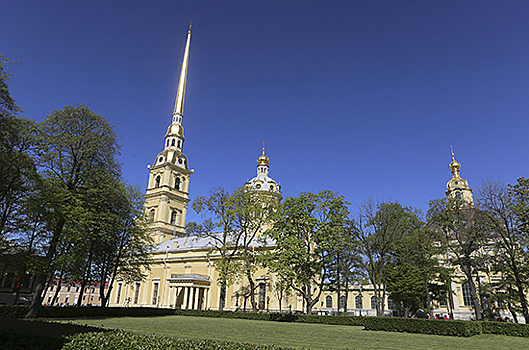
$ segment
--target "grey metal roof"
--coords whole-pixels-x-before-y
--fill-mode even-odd
[[[155,245],[154,253],[167,252],[175,252],[189,250],[204,250],[211,249],[215,247],[215,243],[213,238],[209,236],[190,236],[188,237],[175,237]],[[255,248],[265,246],[269,247],[274,246],[274,241],[269,238],[259,237],[259,240],[255,239],[250,246]],[[223,233],[218,233],[215,235],[220,235]]]

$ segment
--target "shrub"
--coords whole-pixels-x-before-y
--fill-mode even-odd
[[[449,321],[441,320],[413,319],[407,318],[392,318],[371,317],[366,318],[365,327],[366,330],[400,332],[416,333],[451,336],[461,336],[468,337],[479,334],[482,334],[481,322],[462,321],[454,320]]]
[[[495,334],[511,336],[525,337],[529,337],[529,325],[513,323],[499,322],[483,321],[485,322],[480,322],[483,330],[483,334]]]
[[[173,315],[175,311],[171,309],[153,308],[135,308],[113,307],[106,308],[98,307],[75,307],[41,306],[38,313],[38,317],[47,318],[69,318],[92,317],[137,317],[160,316]],[[27,313],[29,309],[29,306],[0,306],[0,317],[13,318],[23,318]]]
[[[66,336],[84,332],[89,332],[102,331],[100,328],[69,324],[65,324],[34,320],[27,320],[0,318],[0,348],[4,350],[58,350],[62,349],[63,345],[66,341]]]
[[[90,350],[94,349],[101,350],[113,350],[117,349],[124,350],[140,349],[153,350],[217,350],[270,350],[289,349],[270,345],[258,345],[236,342],[205,340],[184,339],[153,335],[144,335],[119,331],[114,332],[100,333],[90,333],[80,334],[70,337],[69,342],[62,348],[65,350]]]

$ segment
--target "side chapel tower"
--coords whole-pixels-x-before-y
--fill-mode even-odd
[[[246,182],[245,186],[249,187],[252,191],[267,191],[275,195],[281,196],[281,186],[273,179],[269,175],[269,158],[265,154],[264,142],[263,141],[262,155],[257,158],[257,176]]]
[[[167,129],[164,142],[164,150],[158,154],[152,166],[147,166],[150,171],[148,184],[145,196],[145,210],[152,220],[151,228],[155,243],[159,243],[175,236],[182,236],[185,232],[185,223],[188,201],[190,175],[195,171],[189,168],[187,157],[183,154],[184,130],[182,125],[184,100],[191,34],[191,25],[190,23],[184,55],[171,125]]]
[[[467,205],[473,206],[473,201],[472,190],[473,189],[469,188],[468,182],[460,177],[460,171],[461,165],[455,159],[455,155],[451,146],[451,152],[452,160],[450,164],[449,163],[449,168],[452,174],[452,178],[447,184],[447,190],[445,193],[448,199],[453,199],[460,200],[464,201]]]

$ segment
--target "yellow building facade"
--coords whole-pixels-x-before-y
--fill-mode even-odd
[[[191,176],[193,172],[183,151],[184,140],[183,112],[191,36],[191,27],[187,38],[173,116],[164,138],[163,150],[157,155],[152,166],[148,166],[149,176],[145,197],[145,210],[152,220],[151,231],[155,244],[150,273],[146,280],[127,284],[123,281],[115,281],[110,299],[109,306],[155,307],[181,309],[219,310],[220,288],[217,282],[219,276],[214,266],[220,255],[213,250],[214,244],[212,238],[193,236],[184,238]],[[263,268],[254,272],[256,302],[260,311],[304,311],[303,298],[296,291],[284,296],[274,289],[275,277]],[[355,285],[350,288],[347,299],[348,313],[352,315],[376,316],[376,303],[373,287],[368,285]],[[264,150],[257,160],[257,175],[244,185],[256,191],[271,191],[281,196],[281,186],[269,174],[269,159]],[[453,177],[447,184],[446,196],[462,199],[472,204],[472,192],[467,181],[460,177],[460,166],[452,151],[452,162],[448,165]],[[248,296],[248,282],[243,279],[228,287],[224,310],[252,309]],[[472,309],[464,283],[456,280],[452,284],[454,317],[458,319],[469,319],[472,315]],[[345,305],[346,298],[330,292],[323,292],[318,303],[313,308],[314,312],[325,314],[335,313]],[[388,298],[384,303],[386,314],[392,314],[396,306]],[[439,304],[432,313],[447,314],[447,307]],[[273,249],[273,241],[263,247],[255,245],[253,249]]]

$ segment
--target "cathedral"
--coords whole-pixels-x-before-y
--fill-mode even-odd
[[[188,207],[190,182],[193,172],[183,151],[185,141],[183,123],[184,97],[185,93],[191,36],[191,28],[189,28],[172,119],[164,138],[163,150],[157,155],[149,169],[149,178],[145,196],[145,210],[152,220],[150,229],[155,245],[150,273],[145,280],[129,283],[115,281],[110,299],[110,306],[136,306],[180,309],[219,310],[220,288],[217,282],[219,275],[214,263],[220,257],[212,248],[214,244],[211,237],[191,236],[185,237],[186,214]],[[336,298],[335,293],[323,292],[319,303],[313,307],[314,312],[321,314],[333,314],[346,303],[350,315],[376,316],[376,303],[373,287],[368,285],[356,285],[351,287],[348,297]],[[274,276],[264,269],[258,269],[254,274],[257,304],[260,311],[304,311],[303,298],[296,292],[280,297],[274,289]],[[257,160],[257,175],[243,185],[254,191],[265,191],[281,197],[281,187],[269,174],[270,159],[266,156],[264,146]],[[472,205],[472,190],[460,174],[461,164],[457,162],[452,150],[452,160],[449,165],[452,177],[447,184],[446,198],[460,199]],[[472,311],[469,291],[465,283],[454,281],[451,286],[452,296],[451,305],[456,319],[470,319]],[[247,282],[243,279],[228,287],[224,310],[239,310],[251,304],[244,301],[248,294]],[[395,304],[388,298],[384,303],[386,314],[391,315],[395,310]],[[447,314],[447,305],[437,305],[432,312]],[[260,249],[273,249],[273,243],[269,243]]]

